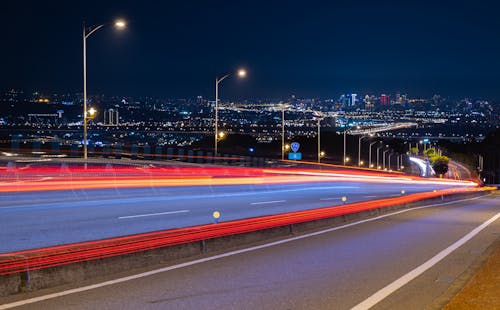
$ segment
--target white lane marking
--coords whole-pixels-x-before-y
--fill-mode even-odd
[[[251,205],[253,205],[268,204],[279,203],[286,202],[286,200],[276,200],[274,201],[255,202],[249,204]]]
[[[392,197],[401,196],[401,194],[392,194],[394,195],[389,195],[389,197]]]
[[[190,212],[190,210],[179,210],[177,211],[172,211],[159,213],[143,214],[127,216],[118,217],[118,219],[126,219],[133,218],[146,217],[153,216],[164,215],[173,214]]]
[[[453,201],[439,204],[435,204],[407,209],[371,218],[324,230],[290,238],[248,248],[233,251],[217,255],[166,267],[138,274],[120,278],[82,287],[32,298],[6,304],[0,305],[0,310],[10,309],[11,308],[47,300],[72,294],[86,291],[107,286],[125,282],[161,273],[210,261],[243,253],[249,252],[274,246],[287,243],[294,241],[316,236],[354,226],[364,223],[415,210],[434,207],[484,198],[483,196],[465,199]]]
[[[376,195],[366,195],[368,196],[363,196],[363,198],[374,198],[379,196]]]
[[[324,201],[325,200],[339,200],[342,198],[338,197],[332,197],[330,198],[321,198],[319,199]]]
[[[500,218],[500,212],[480,225],[463,237],[424,263],[380,290],[368,298],[351,309],[352,310],[364,310],[372,307],[403,286],[405,285],[435,265],[458,248],[475,236],[485,228],[499,218]]]

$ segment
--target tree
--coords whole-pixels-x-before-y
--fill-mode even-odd
[[[410,149],[411,154],[418,155],[418,148],[414,147]]]
[[[432,159],[435,155],[436,157],[436,153],[434,148],[430,148],[425,151],[424,150],[424,155],[430,159]]]
[[[448,171],[449,158],[445,156],[435,156],[431,157],[431,163],[435,172],[439,175],[443,175],[447,173]]]

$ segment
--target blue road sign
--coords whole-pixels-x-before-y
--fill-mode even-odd
[[[301,160],[302,158],[302,154],[299,152],[297,152],[292,153],[288,153],[288,159],[291,160]]]
[[[291,148],[294,153],[295,153],[299,150],[300,146],[301,145],[297,142],[292,142],[291,144]]]

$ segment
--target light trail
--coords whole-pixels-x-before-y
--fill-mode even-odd
[[[160,187],[201,186],[283,184],[322,182],[358,182],[394,184],[433,185],[456,187],[473,187],[478,185],[474,182],[445,179],[411,177],[398,174],[394,175],[372,171],[338,169],[329,171],[309,169],[287,168],[262,169],[256,168],[226,167],[180,167],[144,168],[116,167],[112,168],[102,167],[81,168],[67,167],[62,168],[46,167],[36,167],[38,168],[17,169],[4,173],[0,179],[0,193],[38,191],[50,191],[84,189],[129,188]]]

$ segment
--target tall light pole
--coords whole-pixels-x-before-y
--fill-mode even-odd
[[[369,149],[369,161],[368,165],[370,169],[372,166],[372,154],[371,149],[372,151],[372,145],[376,144],[379,141],[375,141],[371,143],[370,142]]]
[[[383,152],[383,157],[382,155],[383,159],[383,165],[382,167],[384,171],[386,169],[385,160],[385,154],[390,150],[388,149],[384,151]],[[388,147],[387,145],[386,147]]]
[[[379,151],[382,147],[383,149],[383,146],[379,146],[377,149],[377,168],[378,170],[380,166],[379,163]]]
[[[318,139],[317,144],[317,159],[318,163],[320,163],[321,157],[321,152],[320,147],[321,149],[320,131],[320,123],[322,118],[317,117],[317,135]]]
[[[362,139],[369,137],[371,137],[374,135],[372,134],[371,134],[367,136],[362,136],[360,135],[358,139],[358,166],[361,166],[361,143]]]
[[[285,123],[284,116],[285,118],[285,111],[283,106],[282,109],[282,127],[281,125],[282,133],[282,146],[281,159],[284,160],[285,146],[284,144],[285,140],[285,131],[284,127]]]
[[[286,108],[290,107],[289,105],[285,104],[281,104],[282,123],[281,130],[282,128],[282,146],[281,159],[284,160],[285,148],[285,109]]]
[[[346,163],[346,133],[347,129],[345,129],[343,135],[343,164],[345,167]]]
[[[83,21],[83,34],[82,38],[83,40],[83,97],[84,95],[83,102],[83,143],[84,157],[85,161],[88,157],[87,138],[87,118],[88,120],[87,111],[87,84],[86,61],[86,42],[87,38],[95,32],[108,24],[108,23],[98,25],[98,26],[91,27],[87,29]],[[119,29],[123,29],[127,24],[122,20],[117,20],[114,22],[114,26]]]
[[[214,155],[216,158],[218,151],[218,103],[219,99],[218,98],[218,93],[219,83],[221,82],[228,77],[232,75],[232,73],[228,73],[220,78],[216,77],[215,82],[215,118],[214,149]],[[242,78],[246,76],[246,70],[242,69],[237,70],[237,75]]]
[[[391,170],[391,156],[395,154],[391,152],[388,154],[388,170]]]

